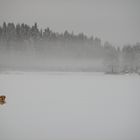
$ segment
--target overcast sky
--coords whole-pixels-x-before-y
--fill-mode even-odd
[[[132,44],[139,41],[140,43],[140,0],[0,0],[0,25],[4,21],[8,22],[12,22],[19,23],[24,22],[31,25],[37,22],[40,27],[44,28],[49,26],[53,30],[58,32],[62,32],[66,30],[73,31],[76,33],[83,32],[88,35],[91,35],[99,37],[104,41],[108,41],[115,45]]]

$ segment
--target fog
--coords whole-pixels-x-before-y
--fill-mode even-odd
[[[140,0],[45,0],[0,0],[0,96],[6,97],[6,104],[0,104],[0,140],[140,140],[140,113],[139,109],[140,103],[139,85],[140,81],[139,75],[140,75],[140,18]]]
[[[139,140],[140,136],[139,132],[140,128],[140,113],[139,109],[140,103],[140,93],[139,95],[140,87],[139,88],[140,78],[136,75],[107,75],[96,73],[64,73],[60,72],[54,73],[32,73],[10,72],[6,73],[0,74],[0,93],[6,95],[6,104],[0,106],[0,136],[2,140],[46,140],[86,140],[84,139],[93,140],[133,140],[131,139]]]

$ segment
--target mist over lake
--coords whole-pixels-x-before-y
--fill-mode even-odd
[[[140,55],[140,0],[0,0],[0,140],[140,140]]]

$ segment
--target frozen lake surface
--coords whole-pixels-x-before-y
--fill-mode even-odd
[[[7,95],[6,104],[0,106],[0,140],[140,140],[140,76],[136,75],[110,75],[87,73],[15,73],[11,73],[9,74],[0,74],[0,95]]]

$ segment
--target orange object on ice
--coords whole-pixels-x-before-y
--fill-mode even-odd
[[[5,100],[6,96],[2,95],[1,97],[0,95],[0,104],[5,104],[6,103]]]

